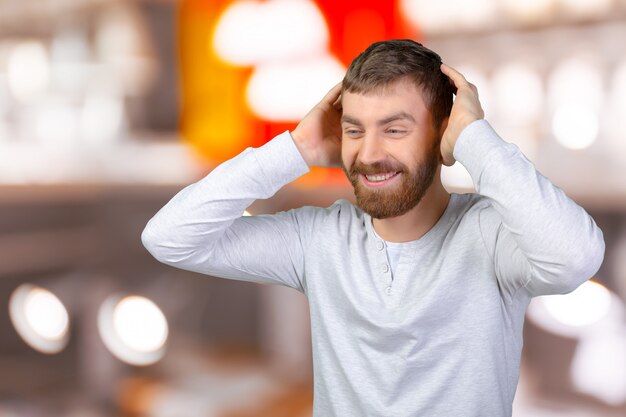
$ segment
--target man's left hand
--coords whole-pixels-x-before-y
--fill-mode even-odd
[[[484,118],[484,113],[480,103],[476,86],[468,82],[462,74],[446,64],[441,64],[441,71],[448,76],[457,88],[456,97],[452,107],[447,126],[443,134],[441,142],[441,152],[444,165],[451,166],[456,162],[453,154],[454,147],[462,131],[472,122]]]

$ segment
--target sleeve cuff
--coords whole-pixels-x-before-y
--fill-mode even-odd
[[[294,180],[310,171],[310,169],[301,155],[292,138],[289,131],[285,131],[260,147],[254,149],[254,154],[264,173],[272,172],[272,176],[271,180],[279,187]]]
[[[467,169],[476,185],[482,171],[490,158],[489,155],[493,152],[500,152],[503,156],[510,153],[510,144],[506,142],[500,137],[486,120],[482,119],[473,122],[466,127],[461,133],[456,143],[453,152],[453,156]]]

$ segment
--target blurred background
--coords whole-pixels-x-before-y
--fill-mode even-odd
[[[340,79],[351,59],[374,40],[411,37],[429,46],[478,86],[488,120],[507,141],[516,143],[541,171],[588,211],[604,231],[607,248],[605,262],[595,278],[569,295],[536,298],[528,311],[520,382],[514,406],[515,417],[592,416],[624,416],[626,411],[626,103],[626,0],[344,0],[0,0],[0,417],[87,416],[183,417],[310,416],[313,395],[307,299],[293,290],[217,279],[176,270],[156,263],[141,246],[140,234],[147,220],[182,187],[201,178],[221,162],[288,129]],[[314,170],[267,200],[255,202],[249,213],[270,213],[304,205],[328,205],[339,198],[353,199],[350,186],[339,170]],[[458,163],[441,174],[449,191],[472,192],[471,178]]]

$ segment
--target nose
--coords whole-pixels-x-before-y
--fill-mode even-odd
[[[384,147],[383,140],[375,135],[366,135],[362,138],[360,147],[357,158],[361,163],[368,165],[381,161],[385,159],[385,151]]]

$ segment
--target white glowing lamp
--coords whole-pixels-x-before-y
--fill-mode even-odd
[[[570,371],[573,386],[580,392],[593,396],[614,407],[618,407],[626,403],[626,327],[618,320],[615,324],[604,331],[599,331],[581,340],[575,352]]]
[[[62,351],[68,343],[69,337],[69,318],[68,313],[64,305],[53,293],[46,289],[29,284],[23,284],[12,293],[9,306],[10,318],[16,330],[20,336],[29,346],[42,353],[53,354]]]
[[[342,79],[345,72],[343,65],[335,58],[323,55],[307,60],[266,64],[258,66],[249,81],[246,93],[247,102],[255,114],[263,119],[274,121],[300,121],[306,114],[322,97],[325,92],[329,90]]]
[[[455,21],[451,16],[455,13],[454,5],[449,2],[422,0],[401,0],[400,6],[403,13],[411,23],[426,33],[435,33],[448,31],[454,28]]]
[[[2,120],[6,114],[10,111],[11,107],[8,84],[7,78],[5,74],[0,66],[0,120]]]
[[[591,281],[583,284],[577,289],[571,293],[566,295],[547,297],[543,299],[547,312],[559,322],[567,326],[574,327],[588,326],[596,323],[606,316],[610,308],[611,298],[609,290],[600,284]]]
[[[618,297],[602,285],[594,281],[587,281],[569,294],[544,296],[533,299],[528,308],[528,316],[535,324],[552,333],[567,337],[580,338],[592,331],[599,323],[623,316],[623,306]]]
[[[596,111],[600,109],[604,100],[603,85],[603,77],[593,57],[589,57],[581,55],[569,58],[559,63],[549,76],[548,83],[548,97],[551,107],[554,108],[564,103],[579,102],[585,102],[592,106]]]
[[[582,102],[564,104],[557,108],[553,116],[552,125],[552,131],[557,141],[566,148],[577,150],[585,149],[592,145],[598,137],[599,129],[599,123],[598,116],[592,107]]]
[[[121,132],[125,122],[125,112],[122,86],[114,79],[106,79],[100,79],[97,84],[93,84],[86,92],[80,117],[80,134],[81,140],[88,144],[97,146],[109,144],[119,138]]]
[[[556,0],[501,0],[501,6],[505,12],[515,20],[524,23],[535,23],[545,21],[551,17],[555,10]]]
[[[439,2],[427,0],[402,0],[400,3],[401,10],[408,20],[416,26],[421,32],[430,33],[447,32],[462,29],[471,29],[484,28],[494,21],[498,3],[494,0],[451,0],[443,2]]]
[[[324,17],[316,5],[311,0],[271,0],[267,1],[245,0],[236,2],[226,9],[218,22],[212,42],[213,48],[222,59],[234,65],[251,66],[264,62],[300,58],[321,53],[327,49],[329,38],[328,30]]]
[[[471,29],[483,29],[491,23],[495,21],[496,17],[498,2],[497,0],[456,0],[454,3],[458,23],[461,27]]]
[[[12,50],[8,58],[7,73],[7,79],[9,88],[16,99],[26,102],[38,97],[47,87],[50,75],[50,65],[47,51],[43,43],[36,41],[26,41],[16,45]]]
[[[153,364],[162,358],[165,352],[165,347],[169,331],[167,321],[161,310],[153,301],[141,296],[111,296],[101,306],[98,317],[98,328],[102,339],[106,347],[119,359],[132,365],[143,366]]]
[[[493,88],[495,92],[495,99],[499,115],[508,123],[516,125],[526,125],[534,123],[542,113],[543,103],[543,90],[541,78],[538,74],[526,65],[512,62],[502,66],[497,69],[493,76]]]
[[[609,89],[610,95],[609,100],[609,108],[606,119],[609,132],[609,145],[612,157],[618,158],[618,161],[623,161],[626,156],[626,127],[626,58],[615,68],[611,81]]]
[[[583,149],[589,146],[597,139],[599,132],[599,119],[604,103],[603,79],[599,70],[592,59],[581,57],[574,57],[564,61],[557,66],[550,76],[548,83],[548,96],[550,108],[552,112],[552,131],[558,142],[569,149]]]
[[[461,64],[455,67],[468,81],[477,87],[481,105],[488,119],[493,113],[495,108],[495,97],[492,84],[484,71],[476,66],[471,64]]]
[[[62,98],[49,98],[42,102],[37,108],[35,113],[34,128],[35,136],[39,144],[58,151],[70,149],[75,143],[78,131],[79,113],[77,109]]]
[[[605,15],[610,11],[613,5],[613,0],[559,0],[559,2],[563,7],[566,13],[579,17],[583,17],[587,18],[592,17],[597,17]]]

